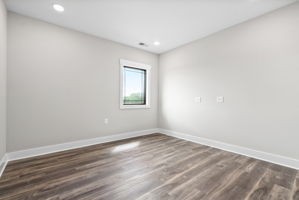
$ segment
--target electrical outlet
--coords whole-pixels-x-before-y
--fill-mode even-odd
[[[218,104],[219,103],[224,103],[224,97],[222,96],[218,96],[216,100]]]
[[[108,124],[109,123],[109,119],[107,118],[104,119],[104,124]]]
[[[201,103],[201,97],[195,97],[194,100],[195,103]]]

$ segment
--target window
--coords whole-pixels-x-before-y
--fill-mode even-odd
[[[146,103],[146,70],[142,69],[140,69],[124,66],[124,76],[123,74],[124,80],[123,82],[124,86],[124,100],[123,104],[126,105],[145,105]]]
[[[120,60],[120,97],[120,109],[133,108],[150,108],[150,96],[149,98],[150,92],[149,82],[150,76],[150,72],[151,66],[143,64],[125,60]]]

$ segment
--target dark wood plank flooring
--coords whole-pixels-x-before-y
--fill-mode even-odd
[[[108,143],[21,160],[9,163],[0,180],[0,200],[7,200],[101,200],[165,200],[197,200],[201,199],[210,200],[299,200],[299,174],[296,170],[284,167],[247,157],[190,142],[159,134],[146,136]]]

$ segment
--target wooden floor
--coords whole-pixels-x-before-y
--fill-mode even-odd
[[[189,200],[193,199],[226,200],[260,199],[267,200],[299,200],[299,175],[298,171],[239,155],[163,135],[159,134],[146,136],[109,143],[22,160],[9,163],[0,181],[0,199],[29,200],[54,200],[62,199],[75,200],[79,199],[86,200],[102,199],[109,200],[132,200],[136,199],[141,200]]]

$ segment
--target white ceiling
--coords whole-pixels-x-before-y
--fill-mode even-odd
[[[156,53],[161,53],[172,49],[179,46],[201,38],[226,28],[295,2],[297,0],[5,0],[9,10],[28,16],[34,17],[51,23],[66,27],[121,43],[139,48]],[[65,7],[65,12],[61,13],[55,12],[52,7],[53,3],[59,3]],[[148,43],[149,47],[142,47],[137,44],[140,42]],[[161,45],[157,46],[152,45],[154,41],[160,41]]]

